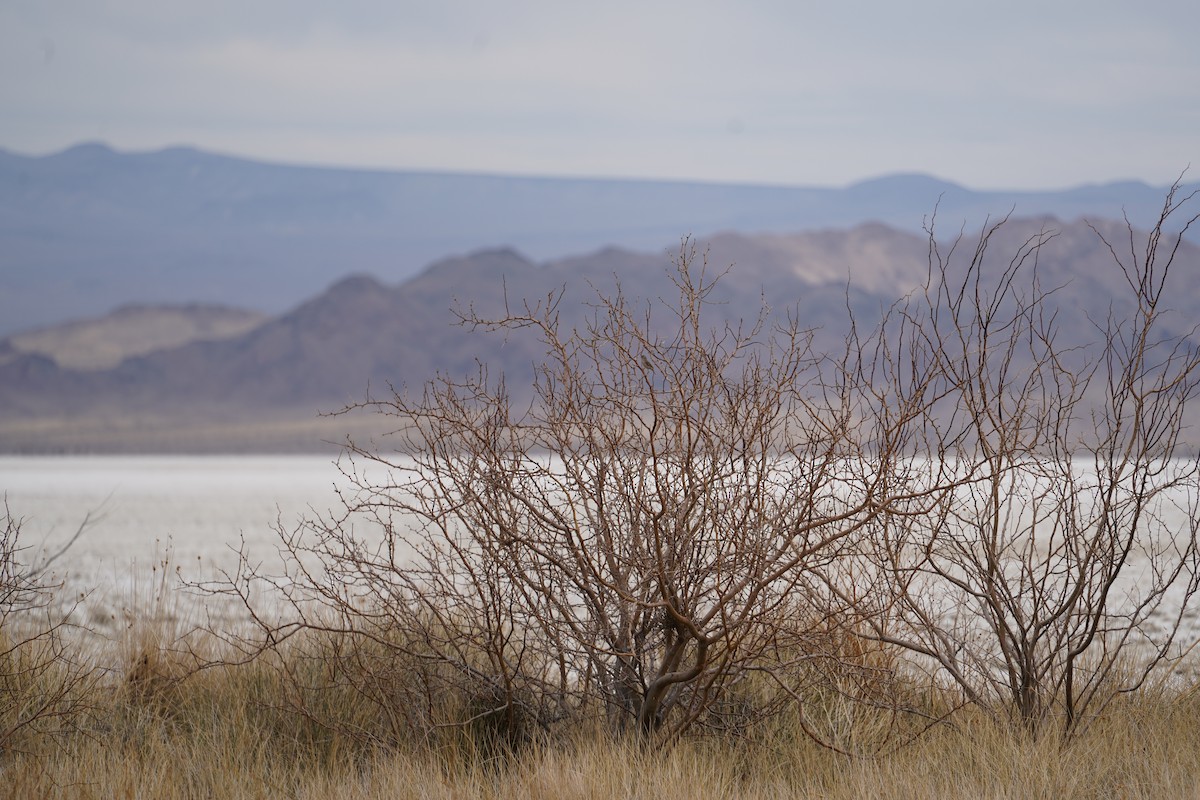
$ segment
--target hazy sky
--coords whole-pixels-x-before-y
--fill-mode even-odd
[[[1164,184],[1200,157],[1200,4],[1194,0],[978,2],[972,0],[688,2],[529,0],[374,2],[367,0],[0,0],[0,147],[37,155],[91,139],[138,151],[176,144],[290,162],[555,175],[638,176],[835,186],[887,173],[923,171],[976,188],[1041,188],[1126,178]]]

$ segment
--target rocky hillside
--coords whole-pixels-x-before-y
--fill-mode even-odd
[[[486,316],[560,292],[563,324],[581,325],[597,292],[611,292],[617,280],[628,295],[647,299],[671,296],[667,255],[608,248],[584,256],[537,262],[505,248],[437,262],[411,279],[392,285],[364,275],[343,279],[311,299],[238,335],[184,344],[130,357],[111,369],[73,369],[43,354],[0,347],[0,451],[164,449],[305,449],[344,433],[335,421],[315,433],[315,414],[396,390],[417,390],[436,373],[461,377],[484,363],[505,374],[514,393],[527,392],[534,366],[544,358],[542,345],[526,335],[499,336],[461,327],[453,310],[472,309]],[[817,333],[818,346],[834,348],[845,339],[848,308],[862,326],[873,326],[886,306],[921,286],[928,274],[929,240],[875,223],[852,228],[786,236],[725,234],[697,243],[696,257],[712,272],[728,270],[715,296],[717,312],[732,321],[754,317],[764,299],[777,313],[790,313]],[[1063,345],[1094,340],[1093,320],[1105,312],[1124,279],[1102,239],[1085,224],[1039,218],[1011,220],[997,235],[988,254],[989,269],[1000,267],[1031,237],[1052,229],[1057,235],[1042,251],[1037,268],[1044,287],[1060,287],[1059,335]],[[1181,327],[1200,317],[1200,248],[1185,244],[1180,253],[1172,301]],[[1100,229],[1112,242],[1128,244],[1128,232],[1104,222]],[[974,236],[967,233],[954,258],[971,255]],[[949,240],[938,245],[949,253]]]

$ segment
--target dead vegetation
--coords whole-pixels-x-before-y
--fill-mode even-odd
[[[59,611],[53,601],[55,593],[63,588],[48,572],[61,551],[36,563],[29,562],[29,550],[21,541],[21,521],[12,515],[5,502],[0,541],[0,759],[33,748],[40,738],[58,741],[74,735],[85,725],[94,700],[91,689],[98,672],[94,666],[66,640],[66,632],[75,625],[69,612]],[[84,532],[89,520],[84,520],[74,538]]]

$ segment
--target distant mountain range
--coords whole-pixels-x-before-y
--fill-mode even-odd
[[[503,370],[512,391],[528,393],[533,366],[545,358],[541,345],[530,337],[490,335],[456,326],[453,309],[473,308],[484,315],[501,313],[504,303],[536,302],[561,289],[564,325],[580,325],[596,292],[610,292],[618,280],[627,294],[649,300],[672,295],[666,254],[609,247],[585,255],[538,261],[505,247],[442,260],[403,281],[386,283],[366,274],[345,278],[280,315],[260,320],[234,312],[198,307],[127,310],[88,322],[0,340],[0,452],[310,450],[350,433],[368,435],[386,430],[386,419],[317,419],[316,415],[371,396],[386,397],[392,388],[417,390],[436,373],[462,377],[486,362],[494,374]],[[717,314],[729,320],[753,318],[764,298],[777,313],[791,313],[816,334],[818,348],[835,348],[845,338],[847,307],[864,327],[876,324],[882,308],[921,285],[928,273],[928,238],[876,222],[846,229],[792,234],[721,234],[696,242],[698,259],[706,256],[710,271],[729,269],[715,296]],[[1024,241],[1049,227],[1059,231],[1038,262],[1043,287],[1065,286],[1058,318],[1060,347],[1094,339],[1093,319],[1105,312],[1124,279],[1103,242],[1088,225],[1040,217],[1012,219],[993,240],[988,263],[1005,263]],[[1185,243],[1178,255],[1176,289],[1171,296],[1176,330],[1189,331],[1200,313],[1200,247]],[[113,346],[97,347],[90,363],[76,342],[83,329],[92,343],[137,343],[120,364],[111,367]],[[1120,223],[1096,222],[1110,241],[1128,244],[1128,233]],[[157,336],[163,347],[146,346]]]
[[[181,148],[145,153],[119,153],[101,144],[86,144],[46,157],[28,157],[0,150],[0,336],[99,315],[126,304],[200,303],[281,314],[348,273],[369,274],[388,284],[412,277],[435,259],[491,247],[510,247],[539,262],[609,246],[661,253],[684,235],[711,237],[723,231],[786,234],[877,222],[915,233],[936,207],[943,228],[952,229],[1015,209],[1017,215],[1052,215],[1068,221],[1081,217],[1119,218],[1124,208],[1138,225],[1156,217],[1164,189],[1137,183],[1118,183],[1049,192],[980,192],[920,175],[896,175],[837,189],[652,181],[513,177],[493,175],[335,169],[267,164]]]

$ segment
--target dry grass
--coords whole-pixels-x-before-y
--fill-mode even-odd
[[[88,715],[69,736],[27,737],[20,750],[0,756],[0,796],[84,798],[424,798],[925,798],[1180,798],[1200,794],[1200,698],[1188,693],[1147,692],[1114,704],[1098,722],[1065,747],[1051,735],[1036,741],[967,711],[908,745],[881,756],[850,758],[824,749],[802,735],[793,717],[778,717],[746,738],[692,737],[664,750],[587,733],[502,756],[472,740],[467,730],[450,729],[437,740],[386,746],[327,727],[340,713],[347,731],[368,723],[371,705],[331,688],[320,717],[296,713],[285,655],[277,661],[193,671],[194,659],[167,645],[168,635],[135,629],[121,651],[120,662],[86,687]]]
[[[1195,797],[1199,788],[1196,745],[1200,737],[1194,707],[1130,708],[1064,751],[1051,741],[1027,742],[985,726],[940,734],[879,760],[847,760],[797,741],[784,750],[761,745],[752,752],[712,742],[688,741],[667,752],[649,751],[630,744],[595,741],[529,752],[498,767],[472,762],[464,751],[453,754],[405,751],[376,754],[364,760],[332,744],[319,753],[293,740],[287,726],[265,719],[249,707],[218,695],[209,698],[207,725],[147,716],[129,720],[127,728],[77,739],[39,757],[18,757],[5,766],[3,784],[11,797],[79,797],[236,798],[251,797],[358,798],[410,797],[489,798],[698,797],[787,798],[1170,798]]]
[[[335,636],[301,638],[248,664],[223,663],[234,655],[211,634],[189,635],[192,598],[173,591],[165,559],[151,581],[134,590],[131,625],[117,641],[74,630],[64,658],[39,675],[40,683],[22,685],[22,702],[35,701],[39,686],[60,687],[80,664],[94,665],[88,680],[67,682],[73,693],[64,704],[74,716],[22,731],[0,754],[0,798],[351,798],[662,798],[896,798],[1175,798],[1200,796],[1200,693],[1177,684],[1121,698],[1066,746],[1051,734],[1035,740],[968,707],[909,744],[886,740],[883,755],[848,757],[824,748],[805,735],[794,710],[767,719],[738,736],[690,735],[667,748],[611,738],[599,730],[561,732],[554,739],[508,749],[481,738],[479,726],[448,726],[418,735],[404,729],[409,710],[384,707],[395,686],[374,694],[363,690],[370,682],[345,680],[344,670],[379,662],[349,658]],[[870,713],[832,694],[809,696],[808,722],[875,740],[883,729]],[[434,716],[442,721],[469,713],[472,698],[445,690]],[[391,663],[385,677],[398,681],[413,670]],[[934,696],[926,703],[952,707],[952,698]]]

